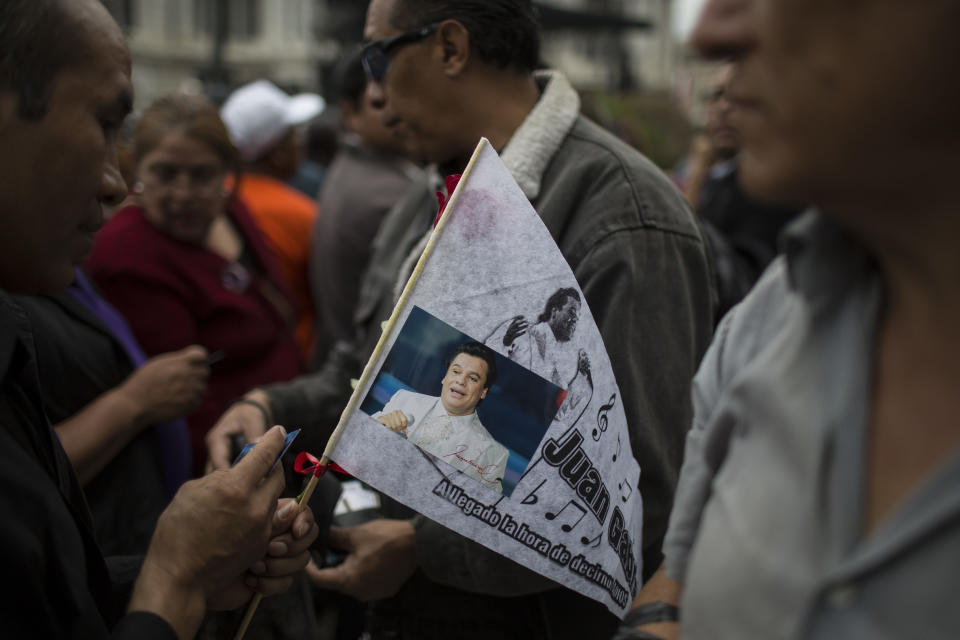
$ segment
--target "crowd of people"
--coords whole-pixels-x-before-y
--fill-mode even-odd
[[[960,374],[955,277],[960,269],[949,230],[960,224],[950,177],[960,160],[956,126],[959,5],[954,0],[843,2],[820,0],[708,0],[691,39],[699,54],[722,62],[709,92],[707,128],[694,143],[683,193],[643,155],[581,114],[579,96],[562,73],[542,65],[536,7],[530,0],[369,0],[362,48],[347,52],[337,69],[335,104],[343,118],[338,150],[322,173],[302,172],[305,128],[326,106],[317,94],[289,95],[266,79],[239,86],[220,108],[202,96],[173,94],[138,109],[126,184],[117,147],[133,106],[130,54],[119,29],[99,0],[8,0],[0,5],[0,264],[0,554],[12,587],[0,605],[0,622],[9,637],[232,638],[245,604],[271,595],[249,637],[322,638],[314,596],[332,592],[345,596],[338,636],[378,639],[501,638],[953,638],[960,635],[960,614],[951,606],[960,538],[960,433],[952,393]],[[509,318],[484,343],[468,342],[450,354],[438,397],[399,390],[374,418],[428,451],[455,432],[468,434],[493,476],[476,478],[499,491],[507,455],[475,413],[497,376],[493,347],[564,388],[570,414],[592,393],[591,364],[584,353],[563,352],[585,307],[597,324],[623,397],[631,450],[641,469],[643,586],[622,622],[601,605],[381,495],[376,518],[351,527],[329,527],[338,482],[331,474],[310,504],[295,503],[300,488],[280,459],[288,425],[303,429],[292,451],[322,451],[428,239],[446,175],[461,173],[480,137],[488,139],[552,235],[581,288],[556,290],[538,318]],[[324,563],[326,548],[344,553],[338,563]],[[235,463],[239,443],[257,444]]]

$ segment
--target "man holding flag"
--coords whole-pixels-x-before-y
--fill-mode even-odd
[[[0,249],[0,560],[8,586],[0,603],[4,637],[74,637],[188,638],[196,633],[207,607],[237,608],[255,593],[270,594],[287,589],[291,574],[307,563],[307,548],[318,533],[309,510],[299,514],[293,501],[277,502],[285,481],[273,464],[284,444],[283,428],[271,428],[249,456],[234,468],[183,485],[160,517],[131,596],[116,579],[117,562],[106,563],[94,538],[91,517],[78,479],[44,412],[32,326],[9,293],[51,293],[64,289],[74,277],[74,267],[91,249],[94,232],[103,224],[104,208],[117,205],[127,193],[120,173],[115,143],[132,103],[129,54],[119,29],[99,1],[7,0],[0,4]],[[123,567],[131,579],[132,562],[124,557]]]
[[[710,271],[699,231],[682,197],[649,160],[579,114],[579,97],[559,72],[534,72],[539,62],[539,31],[532,3],[526,0],[372,0],[368,10],[364,59],[374,95],[384,106],[386,122],[405,140],[409,153],[436,163],[443,174],[461,173],[481,136],[489,139],[551,233],[575,275],[611,357],[631,431],[630,446],[642,470],[639,488],[644,502],[643,556],[645,572],[656,568],[679,467],[685,429],[690,420],[689,382],[711,335],[713,290]],[[462,636],[465,628],[488,637],[602,637],[613,632],[616,622],[602,605],[580,596],[425,518],[388,501],[383,512],[394,517],[331,533],[331,542],[351,551],[343,565],[313,573],[317,583],[374,603],[369,628],[374,638],[391,631],[410,638]],[[435,211],[431,190],[424,188],[401,200],[382,225],[356,310],[358,337],[352,345],[338,344],[320,372],[287,385],[252,391],[247,397],[267,404],[277,417],[307,426],[319,443],[326,441],[350,395],[349,378],[356,377],[379,339],[381,322],[388,318],[426,240]],[[207,437],[214,463],[225,464],[228,435],[240,432],[255,436],[264,423],[248,406],[236,405]]]

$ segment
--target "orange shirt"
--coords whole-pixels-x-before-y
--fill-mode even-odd
[[[247,173],[242,176],[237,195],[245,204],[277,255],[286,282],[294,296],[297,315],[295,337],[307,361],[311,360],[314,339],[315,311],[310,292],[308,276],[308,266],[313,225],[317,212],[317,205],[314,200],[274,178],[259,174]]]

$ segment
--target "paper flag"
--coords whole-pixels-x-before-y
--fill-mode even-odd
[[[637,488],[640,470],[631,453],[621,398],[602,339],[573,274],[544,224],[487,141],[482,139],[428,243],[324,454],[351,474],[432,519],[564,585],[601,602],[621,618],[639,587],[643,507]],[[448,371],[447,356],[466,342],[482,343],[495,353],[496,378],[472,416],[450,418],[451,407],[470,405],[477,388],[451,382],[455,376],[489,368],[483,360],[456,358]],[[388,414],[403,418],[397,432],[382,424]]]

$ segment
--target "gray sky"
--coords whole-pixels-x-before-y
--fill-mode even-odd
[[[704,0],[676,0],[675,6],[673,32],[680,38],[685,40],[689,35],[700,9],[704,3]]]

